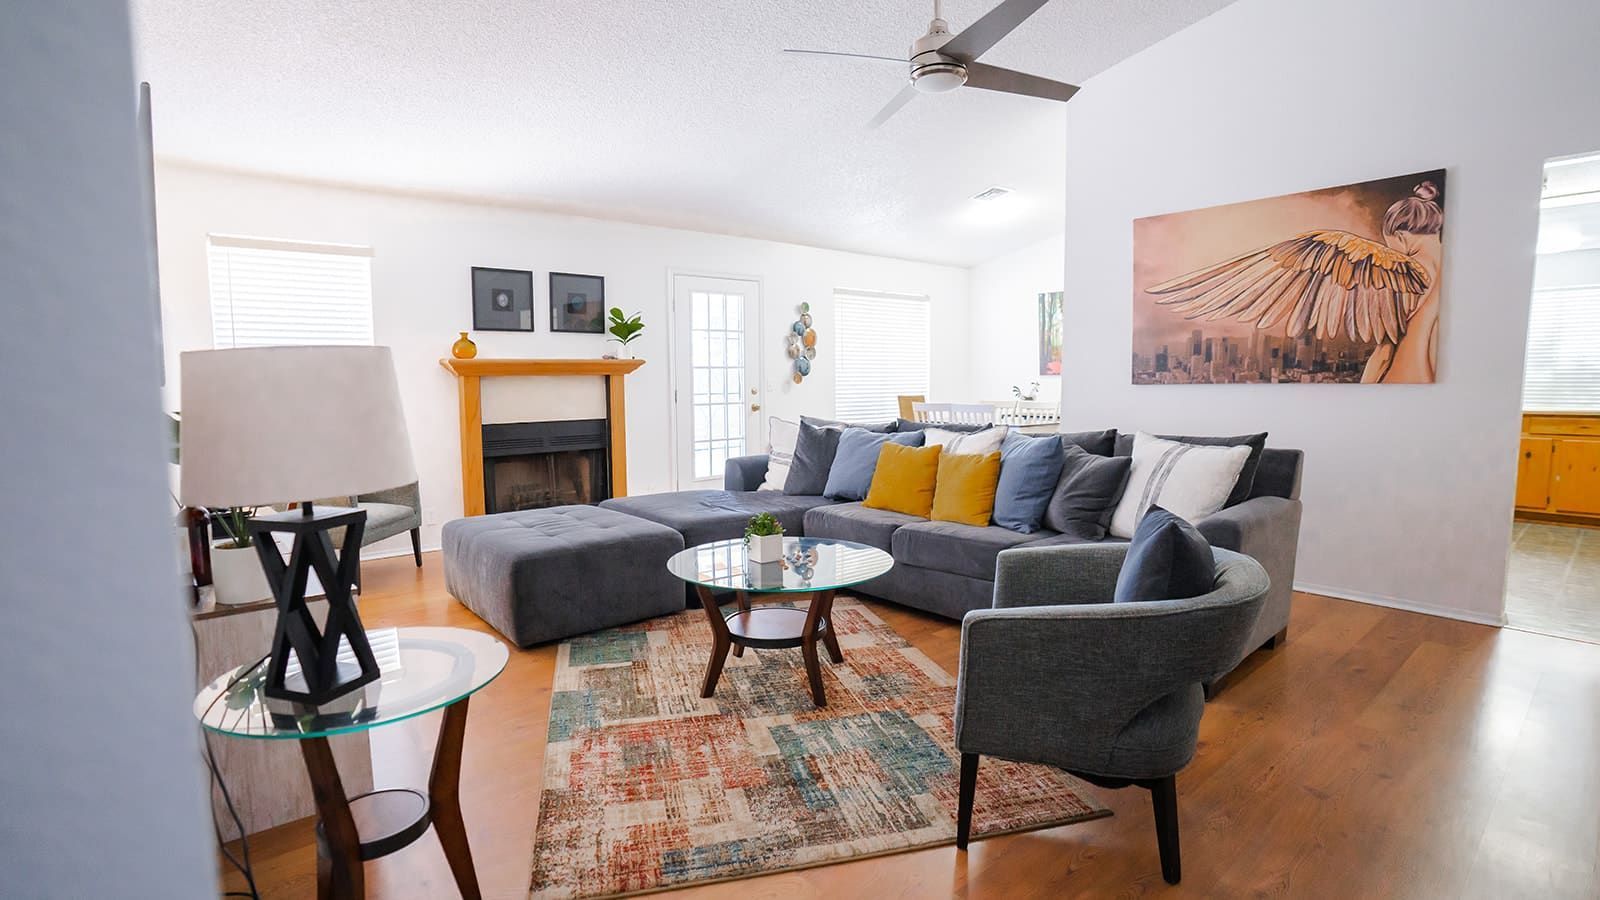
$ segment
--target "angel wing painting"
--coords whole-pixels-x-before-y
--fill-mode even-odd
[[[1135,383],[1311,383],[1315,382],[1428,383],[1435,381],[1446,173],[1440,170],[1231,205],[1136,220],[1134,232],[1135,271],[1133,379]]]

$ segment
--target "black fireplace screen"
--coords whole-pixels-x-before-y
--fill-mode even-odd
[[[608,453],[609,434],[605,419],[483,425],[485,511],[492,513],[565,505],[596,503],[610,496]]]

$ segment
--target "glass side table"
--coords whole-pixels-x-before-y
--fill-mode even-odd
[[[680,551],[666,562],[670,573],[695,586],[713,634],[713,647],[700,696],[712,698],[731,647],[734,656],[741,657],[745,649],[801,648],[814,705],[827,706],[817,646],[820,640],[832,663],[844,662],[831,619],[835,591],[880,577],[895,564],[889,553],[868,545],[844,540],[784,537],[782,559],[768,563],[750,562],[744,542],[738,539],[703,544]],[[721,614],[715,591],[735,591],[736,612]],[[752,598],[795,602],[797,606],[752,607]],[[804,609],[797,604],[808,600]]]
[[[267,698],[260,692],[268,671],[266,661],[243,666],[220,676],[198,692],[193,712],[206,729],[231,738],[298,741],[306,765],[318,813],[318,898],[359,898],[365,895],[362,863],[400,850],[434,826],[462,897],[481,897],[459,805],[459,777],[469,698],[503,672],[509,656],[506,645],[484,633],[460,628],[409,627],[369,630],[368,635],[382,672],[379,680],[329,703],[313,706]],[[347,799],[327,738],[403,721],[441,708],[445,710],[426,794],[412,789],[385,789]],[[298,677],[296,665],[291,661],[289,679]]]

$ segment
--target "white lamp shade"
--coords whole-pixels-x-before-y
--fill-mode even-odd
[[[181,356],[180,495],[185,507],[259,506],[357,494],[403,486],[418,480],[389,347],[349,346],[290,346],[184,352]]]

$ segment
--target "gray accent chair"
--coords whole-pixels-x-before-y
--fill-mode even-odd
[[[420,541],[421,511],[419,487],[417,483],[355,496],[356,506],[367,511],[367,520],[362,541],[363,546],[409,531],[415,564],[420,568],[422,564]],[[339,539],[334,537],[336,545]]]
[[[1127,544],[1080,544],[1012,549],[999,553],[992,609],[969,612],[963,621],[955,717],[956,745],[961,754],[957,847],[967,848],[980,755],[1055,766],[1103,788],[1143,787],[1152,794],[1163,878],[1173,885],[1181,879],[1175,775],[1194,757],[1205,703],[1202,686],[1228,672],[1245,653],[1271,587],[1266,570],[1250,556],[1215,548],[1216,576],[1212,592],[1193,598],[1139,603],[1110,603]]]

